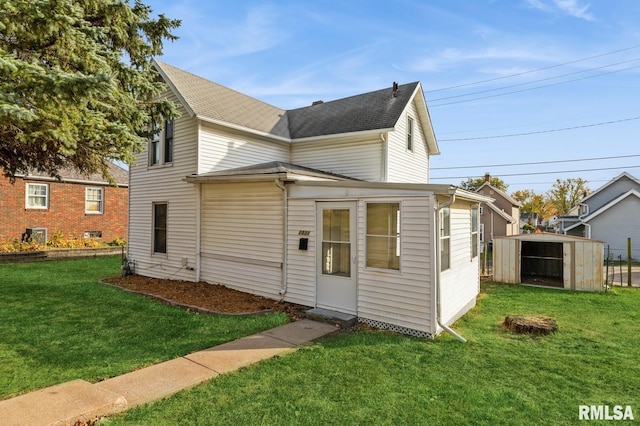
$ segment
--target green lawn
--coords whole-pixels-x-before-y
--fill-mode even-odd
[[[297,352],[226,375],[162,401],[133,409],[123,415],[103,422],[108,425],[152,424],[287,425],[317,425],[384,424],[391,425],[444,424],[517,425],[578,424],[579,405],[631,405],[637,422],[640,417],[640,293],[637,289],[616,289],[606,294],[582,293],[519,286],[487,284],[477,307],[456,324],[456,329],[470,341],[464,345],[445,334],[434,341],[407,337],[386,332],[366,331],[333,335]],[[506,314],[549,315],[557,320],[560,329],[555,335],[544,337],[517,336],[502,330],[499,325]]]
[[[288,321],[284,314],[277,313],[252,317],[239,317],[196,314],[101,284],[98,279],[119,274],[120,258],[96,258],[90,259],[0,265],[0,400],[20,393],[79,378],[91,381],[97,381],[133,370],[144,365],[156,363],[280,325]]]

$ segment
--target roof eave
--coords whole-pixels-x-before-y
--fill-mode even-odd
[[[381,133],[390,132],[395,130],[395,128],[391,128],[371,129],[362,131],[333,134],[324,135],[307,137],[303,138],[292,139],[291,142],[296,143],[313,142],[330,140],[335,139],[351,137],[355,137],[371,135],[377,135]]]
[[[222,126],[236,130],[272,139],[281,142],[291,143],[292,141],[290,138],[279,136],[269,133],[260,131],[247,127],[235,124],[220,120],[214,119],[210,117],[199,115],[194,115],[198,120]]]

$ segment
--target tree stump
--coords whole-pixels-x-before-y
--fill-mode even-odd
[[[504,318],[503,326],[507,329],[520,334],[547,335],[556,331],[558,327],[556,322],[554,319],[546,317],[529,316],[515,315],[510,315]]]

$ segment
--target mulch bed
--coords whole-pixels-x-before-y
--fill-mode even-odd
[[[137,275],[122,277],[115,277],[104,279],[105,283],[154,298],[173,305],[204,313],[212,313],[245,315],[276,311],[287,313],[292,319],[300,319],[305,317],[304,312],[311,308],[286,302],[282,302],[239,291],[217,284],[210,284],[203,282],[196,283],[177,280],[151,278]]]

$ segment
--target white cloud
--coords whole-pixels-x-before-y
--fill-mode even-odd
[[[559,13],[590,21],[596,20],[593,14],[589,12],[590,4],[581,4],[581,0],[526,0],[526,3],[531,7],[547,13]]]

